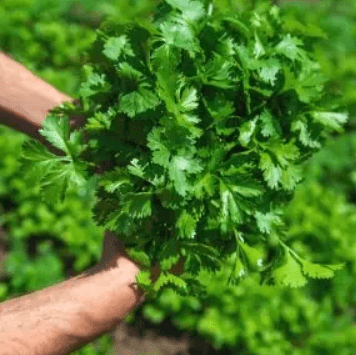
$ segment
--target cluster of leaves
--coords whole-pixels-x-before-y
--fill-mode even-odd
[[[195,331],[212,342],[217,349],[225,348],[225,354],[291,354],[296,355],[329,354],[353,354],[356,344],[354,320],[356,296],[354,287],[355,271],[355,245],[356,213],[355,204],[356,168],[355,164],[356,150],[356,135],[352,132],[329,140],[325,147],[313,157],[304,170],[306,180],[298,189],[288,208],[286,218],[291,246],[301,254],[309,255],[321,262],[346,262],[348,266],[331,280],[320,280],[309,284],[302,290],[275,289],[257,286],[255,280],[247,279],[235,288],[222,289],[223,274],[208,278],[210,286],[208,303],[204,304],[198,299],[185,299],[168,290],[152,304],[147,304],[143,310],[146,318],[158,323],[169,317],[179,329]],[[294,28],[306,42],[312,37],[325,38],[317,46],[317,56],[320,60],[324,71],[333,78],[328,84],[335,91],[341,88],[353,121],[355,100],[354,69],[355,54],[352,36],[355,27],[355,2],[347,0],[327,1],[320,2],[292,2],[283,1],[284,26]],[[316,26],[323,27],[323,32]]]
[[[259,287],[256,275],[245,279],[236,286],[224,286],[229,276],[229,269],[233,263],[233,258],[229,260],[221,271],[214,275],[204,271],[199,274],[200,281],[207,286],[208,297],[203,300],[197,297],[183,297],[170,290],[164,291],[154,302],[145,304],[143,310],[144,317],[157,324],[169,318],[177,328],[183,331],[196,332],[202,337],[210,341],[216,350],[222,351],[226,354],[246,354],[266,355],[270,354],[307,355],[321,354],[332,355],[337,352],[344,355],[353,353],[356,343],[356,328],[354,322],[354,308],[356,297],[354,286],[356,260],[354,232],[356,228],[356,207],[348,202],[344,196],[314,181],[303,182],[298,189],[286,213],[286,219],[291,246],[300,253],[311,255],[320,262],[347,262],[347,267],[330,280],[318,280],[309,284],[302,289],[293,289],[263,285]]]
[[[138,283],[151,294],[171,287],[181,294],[204,294],[204,289],[195,277],[202,268],[214,272],[222,268],[221,260],[234,256],[235,263],[228,282],[235,285],[247,271],[259,271],[262,283],[299,287],[306,284],[307,278],[331,278],[343,265],[320,265],[305,260],[283,242],[287,233],[282,218],[283,208],[292,198],[294,189],[302,179],[301,164],[320,148],[330,132],[340,131],[348,115],[338,111],[334,99],[329,103],[324,85],[327,81],[312,53],[303,48],[303,41],[292,31],[285,31],[277,7],[265,1],[242,12],[235,11],[234,2],[186,1],[167,0],[161,2],[148,15],[118,24],[104,23],[91,50],[91,62],[85,66],[86,77],[79,92],[81,108],[68,104],[55,109],[45,120],[41,134],[64,154],[56,157],[35,140],[27,143],[23,152],[23,164],[31,178],[37,179],[39,169],[42,176],[40,183],[44,196],[54,203],[64,198],[66,191],[85,190],[88,185],[96,187],[95,219],[102,226],[117,233],[131,249],[131,256],[146,268],[138,275]],[[83,128],[70,132],[69,116],[80,113],[88,119]],[[163,272],[152,287],[149,267],[155,261],[159,262]],[[185,257],[184,272],[180,277],[168,272],[181,256]]]

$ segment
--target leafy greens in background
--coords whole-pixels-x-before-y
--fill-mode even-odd
[[[40,183],[44,197],[54,204],[63,199],[67,191],[85,190],[90,183],[96,185],[95,219],[102,226],[117,233],[130,249],[130,255],[142,263],[144,269],[138,276],[138,283],[152,295],[170,287],[182,295],[205,294],[204,286],[195,278],[201,270],[219,271],[222,261],[232,257],[234,261],[228,284],[235,284],[249,272],[260,272],[262,283],[299,287],[306,284],[308,278],[331,278],[343,265],[316,264],[303,258],[285,244],[286,230],[283,220],[283,209],[293,196],[293,191],[303,178],[301,166],[322,146],[329,133],[341,130],[347,118],[334,96],[330,97],[325,89],[327,77],[323,75],[312,51],[305,49],[302,39],[292,30],[286,31],[277,7],[265,1],[238,11],[233,1],[185,1],[165,0],[145,14],[115,24],[107,22],[102,25],[90,52],[91,61],[85,65],[86,78],[79,92],[81,108],[66,104],[54,110],[45,120],[41,133],[54,146],[63,152],[63,156],[55,156],[39,143],[34,141],[25,143],[22,161],[30,177],[42,176]],[[69,117],[79,113],[88,119],[84,128],[70,132]],[[149,265],[159,261],[163,272],[153,286],[150,280]],[[168,271],[183,255],[185,259],[184,273],[178,277]]]
[[[286,30],[294,30],[308,41],[312,37],[318,37],[321,39],[314,45],[316,58],[321,65],[322,71],[330,78],[328,86],[334,94],[342,94],[344,103],[346,104],[350,113],[350,119],[344,128],[354,130],[356,113],[356,84],[355,80],[356,70],[355,44],[356,30],[356,3],[352,0],[326,0],[324,1],[281,1],[284,21]]]

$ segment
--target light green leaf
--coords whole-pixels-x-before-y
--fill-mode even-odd
[[[251,70],[256,70],[260,68],[260,61],[250,56],[249,51],[249,50],[245,45],[241,44],[242,45],[236,45],[236,50],[239,56],[242,65],[245,72],[248,73],[250,69]]]
[[[26,172],[26,177],[34,182],[38,180],[38,172],[41,171],[41,175],[45,175],[47,174],[58,166],[62,160],[68,160],[65,158],[59,157],[51,153],[38,141],[30,140],[24,143],[20,160]]]
[[[88,130],[94,131],[109,130],[111,125],[111,115],[107,113],[97,112],[95,112],[93,116],[93,117],[88,118],[87,123],[86,121],[85,128]]]
[[[70,154],[67,144],[67,140],[69,139],[69,134],[70,130],[69,119],[66,117],[59,117],[51,114],[47,116],[42,124],[42,128],[39,131],[53,146],[59,149],[68,154]]]
[[[245,175],[243,176],[239,175],[239,172],[241,172],[241,167],[235,167],[232,164],[228,171],[221,171],[222,178],[227,186],[228,186],[230,190],[244,197],[255,197],[260,196],[264,193],[264,189],[262,185],[255,180],[254,180],[252,176]]]
[[[303,287],[307,283],[307,279],[302,275],[301,267],[295,259],[291,256],[289,252],[287,252],[283,265],[277,268],[273,272],[274,278],[277,285],[289,286],[293,288]]]
[[[278,73],[281,69],[281,65],[277,59],[271,58],[271,59],[263,61],[261,66],[259,70],[259,74],[262,81],[266,83],[270,83],[273,86],[275,83],[276,77]]]
[[[141,284],[145,286],[151,286],[151,284],[150,271],[148,271],[140,270],[138,274],[136,276],[136,282]]]
[[[292,140],[285,144],[281,141],[275,140],[268,143],[268,149],[273,153],[277,160],[279,164],[283,167],[287,167],[288,165],[299,157],[299,150]]]
[[[174,183],[175,188],[180,195],[185,196],[187,191],[190,187],[190,185],[187,181],[187,174],[200,172],[203,169],[198,160],[193,158],[189,155],[185,156],[181,155],[182,156],[174,156],[171,160],[169,167],[169,175]]]
[[[255,216],[257,224],[258,227],[261,232],[264,233],[270,234],[272,230],[274,227],[283,225],[283,223],[279,213],[275,212],[263,213],[256,211]]]
[[[221,210],[221,225],[223,232],[227,232],[229,226],[233,223],[233,225],[240,224],[242,221],[242,212],[240,209],[238,201],[232,192],[224,182],[220,179],[220,188]]]
[[[114,171],[107,172],[102,176],[100,181],[100,185],[104,187],[107,192],[112,193],[120,189],[121,186],[125,185],[129,186],[133,183],[127,173],[123,172],[118,169]]]
[[[37,183],[42,187],[41,191],[42,197],[51,204],[55,204],[64,199],[67,190],[77,190],[85,187],[86,181],[86,164],[81,162],[73,162],[70,157],[59,157],[50,153],[38,142],[33,141],[24,144],[24,150],[21,159],[24,168],[30,182]]]
[[[127,250],[130,257],[130,259],[139,263],[145,267],[150,267],[151,265],[151,259],[148,255],[148,254],[143,251],[136,250],[132,249],[128,250]]]
[[[173,18],[165,22],[160,26],[163,37],[168,46],[178,47],[188,51],[194,58],[195,52],[199,52],[199,46],[195,34],[186,21],[178,17]]]
[[[278,189],[278,187],[282,177],[282,170],[280,166],[274,164],[274,163],[269,153],[262,152],[260,155],[260,163],[259,165],[261,170],[263,170],[263,176],[269,187],[273,189]]]
[[[185,88],[180,99],[180,107],[182,112],[183,112],[191,111],[197,108],[199,104],[198,100],[197,89],[193,87],[189,87],[191,88]]]
[[[299,38],[295,37],[291,37],[291,34],[286,34],[283,39],[276,47],[276,52],[292,60],[292,61],[299,60],[306,60],[306,53],[303,49],[299,48],[299,47],[303,45],[303,43]]]
[[[187,171],[189,167],[189,161],[187,160],[183,157],[179,157],[175,156],[177,157],[173,157],[170,163],[169,170],[170,178],[173,180],[175,188],[180,195],[185,196],[188,189],[189,188],[185,171]]]
[[[161,138],[161,130],[156,127],[152,129],[152,130],[148,135],[147,139],[148,141],[148,147],[153,151],[152,156],[152,158],[153,162],[161,166],[166,167],[168,168],[170,164],[171,151],[169,149],[164,143]]]
[[[258,59],[266,53],[266,52],[260,39],[257,33],[255,31],[255,39],[254,54],[256,58],[257,59]]]
[[[280,126],[278,122],[267,109],[265,109],[258,118],[261,123],[261,134],[265,137],[271,137],[275,138],[280,136],[280,132],[281,130]]]
[[[299,131],[299,139],[301,143],[305,146],[313,148],[321,148],[321,143],[313,139],[312,138],[308,129],[307,123],[301,120],[297,120],[292,123],[291,128],[292,131],[295,132]]]
[[[58,165],[53,168],[48,174],[41,179],[42,190],[41,191],[42,195],[49,203],[54,205],[64,200],[66,191],[70,190],[72,192],[84,187],[86,182],[85,164],[77,163],[62,163],[58,162]]]
[[[284,85],[283,92],[290,90],[294,90],[298,95],[300,101],[305,103],[309,103],[313,100],[317,100],[321,98],[323,93],[324,85],[328,80],[327,76],[320,72],[320,65],[316,62],[306,60],[303,64],[301,72],[298,77],[292,72],[289,67],[284,67],[285,84]]]
[[[184,209],[180,214],[178,219],[176,223],[176,227],[179,229],[179,234],[182,238],[186,238],[193,239],[196,235],[196,228],[197,222],[195,218],[186,210]]]
[[[128,39],[127,36],[123,35],[119,37],[110,37],[106,42],[104,46],[103,54],[108,58],[115,61],[118,60],[119,57],[123,55],[130,56],[134,56],[134,53],[132,49]]]
[[[332,278],[334,275],[334,271],[325,266],[318,264],[313,263],[305,260],[300,260],[302,263],[303,272],[308,276],[314,278],[325,278],[323,279]]]
[[[252,247],[250,246],[246,243],[239,243],[239,244],[244,252],[248,261],[249,265],[250,268],[255,271],[258,270],[264,266],[265,256],[266,258],[265,252],[261,245]]]
[[[140,166],[140,162],[139,159],[136,158],[132,160],[130,164],[127,168],[129,172],[133,175],[137,176],[143,179],[144,179],[145,172],[144,170],[147,165],[147,163],[144,167]]]
[[[240,279],[241,279],[247,274],[247,270],[245,266],[242,262],[240,258],[241,257],[236,257],[237,253],[235,251],[229,258],[230,261],[231,259],[232,267],[231,272],[228,279],[228,285],[237,285]]]
[[[294,190],[297,184],[302,181],[303,177],[303,171],[301,167],[297,165],[289,165],[282,171],[281,184],[285,190],[289,190],[290,191]]]
[[[205,12],[203,4],[198,0],[166,0],[168,4],[169,4],[174,8],[178,9],[182,12],[182,16],[188,20],[194,21],[198,20],[204,16]]]
[[[328,266],[326,267],[330,268],[334,271],[338,271],[343,269],[345,267],[346,263],[342,263],[340,264],[329,264],[324,266]]]
[[[180,277],[170,274],[163,272],[162,272],[160,276],[154,285],[154,290],[157,291],[162,287],[165,285],[170,284],[174,285],[176,288],[180,288],[184,290],[187,290],[187,283]]]
[[[231,73],[235,65],[233,60],[230,60],[224,57],[223,57],[216,53],[214,53],[212,58],[208,62],[202,70],[200,75],[202,76],[204,81],[210,85],[225,89],[234,88],[240,80],[238,77],[234,78]]]
[[[159,100],[155,93],[151,91],[142,88],[138,90],[140,91],[135,91],[125,95],[120,96],[120,112],[124,112],[131,118],[150,109],[156,108],[159,104]]]
[[[208,196],[212,197],[214,195],[216,187],[215,188],[216,181],[215,177],[212,174],[208,173],[206,174],[196,181],[196,183],[192,188],[192,192],[195,196],[195,197],[199,199],[203,199],[205,197],[203,196]]]
[[[239,142],[240,142],[242,146],[247,147],[249,144],[251,140],[252,135],[254,134],[256,128],[256,124],[257,118],[256,119],[249,121],[246,122],[241,126],[240,131]]]
[[[140,82],[138,81],[143,77],[143,73],[142,73],[136,69],[128,63],[126,62],[124,62],[119,64],[119,69],[118,71],[120,76],[124,78],[127,78],[136,82]]]
[[[87,98],[98,93],[99,92],[106,92],[110,90],[110,85],[106,79],[105,74],[92,73],[91,69],[91,73],[85,82],[82,83],[79,91],[79,95],[82,97]]]
[[[312,115],[315,121],[322,124],[323,125],[336,131],[339,131],[342,127],[343,124],[345,124],[348,118],[348,114],[347,113],[327,112],[313,112]]]

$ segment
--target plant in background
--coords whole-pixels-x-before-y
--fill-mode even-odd
[[[355,82],[356,68],[355,46],[354,46],[356,35],[356,3],[352,0],[327,0],[323,1],[308,1],[304,2],[288,1],[281,2],[282,7],[285,30],[291,30],[306,38],[317,37],[321,39],[314,45],[316,58],[321,65],[321,69],[330,79],[328,85],[332,92],[338,94],[342,93],[343,101],[347,106],[350,113],[350,119],[346,125],[346,129],[354,130],[355,125],[356,107],[356,86]]]
[[[44,2],[36,0],[2,0],[0,4],[0,16],[2,23],[0,30],[0,50],[9,54],[15,59],[39,76],[50,83],[58,89],[70,95],[74,95],[78,91],[80,84],[80,71],[83,54],[95,38],[95,30],[105,18],[108,13],[112,14],[114,6],[118,7],[117,0],[107,0],[99,2],[86,0],[49,0]]]
[[[69,191],[86,189],[88,183],[96,186],[95,219],[101,226],[117,233],[130,249],[130,256],[142,264],[143,269],[138,276],[138,282],[151,295],[171,287],[182,295],[202,295],[206,292],[196,276],[203,269],[213,272],[220,270],[223,260],[235,258],[228,284],[236,284],[248,272],[260,272],[262,283],[299,287],[306,284],[307,278],[331,278],[343,265],[322,265],[307,261],[286,245],[286,229],[283,222],[283,209],[291,199],[296,186],[303,179],[301,165],[319,149],[330,132],[340,131],[348,116],[339,110],[334,100],[329,104],[324,86],[327,81],[312,52],[304,49],[302,40],[292,31],[285,31],[277,7],[265,2],[237,12],[232,1],[186,1],[165,0],[144,16],[133,17],[118,24],[106,22],[101,28],[91,50],[91,62],[85,66],[86,80],[82,83],[79,95],[81,106],[63,105],[53,110],[44,122],[41,134],[64,155],[56,156],[36,141],[26,142],[22,160],[30,179],[37,180],[40,170],[42,195],[54,204],[63,199]],[[88,120],[83,128],[70,132],[69,116],[82,113]],[[163,272],[152,286],[149,268],[157,260]],[[184,272],[180,277],[167,271],[184,256]]]

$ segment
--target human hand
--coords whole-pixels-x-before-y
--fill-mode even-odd
[[[131,260],[127,252],[124,244],[113,232],[107,231],[105,234],[103,245],[103,249],[101,259],[94,267],[88,270],[86,274],[91,274],[102,271],[107,270],[114,268],[123,267],[127,268],[127,272],[125,273],[127,276],[132,278],[132,275],[136,274],[142,269],[142,265],[135,261]],[[168,271],[175,275],[181,275],[184,271],[184,263],[186,259],[185,257],[181,257],[178,263]],[[154,282],[158,279],[162,271],[160,266],[157,262],[151,268],[151,281]]]
[[[129,286],[133,288],[135,293],[135,297],[137,301],[137,305],[141,304],[145,299],[143,290],[137,287],[132,287],[135,286],[135,278],[141,268],[139,264],[129,258],[123,242],[112,232],[106,230],[104,237],[102,252],[100,261],[93,267],[86,271],[83,275],[88,276],[107,271],[114,270],[112,271],[118,270],[118,285]]]

